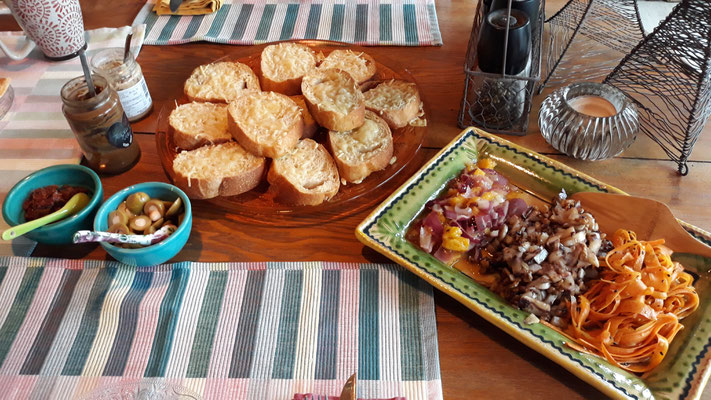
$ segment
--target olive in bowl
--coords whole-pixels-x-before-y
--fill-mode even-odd
[[[131,234],[151,234],[166,224],[173,224],[176,228],[172,234],[163,240],[150,246],[140,247],[122,247],[118,245],[102,242],[102,247],[115,259],[126,264],[136,266],[148,266],[164,263],[173,257],[183,248],[189,237],[192,226],[192,213],[190,201],[183,191],[172,185],[160,182],[148,182],[131,186],[120,191],[113,195],[101,206],[96,214],[94,222],[94,231],[110,231]],[[176,204],[177,208],[171,211],[171,207]],[[156,205],[159,201],[163,207]]]

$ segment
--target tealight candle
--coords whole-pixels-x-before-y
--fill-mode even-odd
[[[611,85],[588,82],[580,82],[556,90],[542,102],[539,117],[539,125],[542,136],[551,146],[565,154],[575,158],[586,160],[600,160],[616,156],[630,146],[635,139],[639,128],[638,114],[636,106],[623,92]]]
[[[568,100],[568,104],[577,112],[593,117],[600,118],[611,117],[617,114],[617,109],[612,103],[603,97],[592,95],[585,95],[577,97]]]

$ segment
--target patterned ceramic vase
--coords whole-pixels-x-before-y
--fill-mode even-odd
[[[11,10],[15,18],[26,34],[42,51],[51,60],[62,60],[71,58],[77,55],[81,49],[85,48],[84,29],[83,20],[79,0],[4,0]],[[7,54],[13,58],[11,54]]]

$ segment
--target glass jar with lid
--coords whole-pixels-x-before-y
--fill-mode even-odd
[[[63,103],[62,111],[72,130],[90,167],[100,173],[115,174],[123,172],[129,169],[138,162],[140,155],[140,149],[138,143],[133,140],[133,133],[129,122],[120,102],[117,94],[109,85],[105,78],[92,73],[96,94],[91,96],[86,82],[83,76],[72,79],[61,88],[61,96]]]
[[[135,60],[131,51],[124,61],[124,49],[118,48],[109,48],[98,51],[92,58],[91,65],[93,71],[105,77],[113,89],[117,92],[124,110],[130,122],[136,121],[147,115],[152,110],[152,99],[148,89],[140,66]]]

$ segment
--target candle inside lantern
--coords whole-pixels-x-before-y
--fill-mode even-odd
[[[588,115],[588,116],[601,118],[613,116],[617,114],[617,110],[614,105],[603,97],[591,95],[584,95],[568,100],[568,104],[576,111],[582,114]]]

